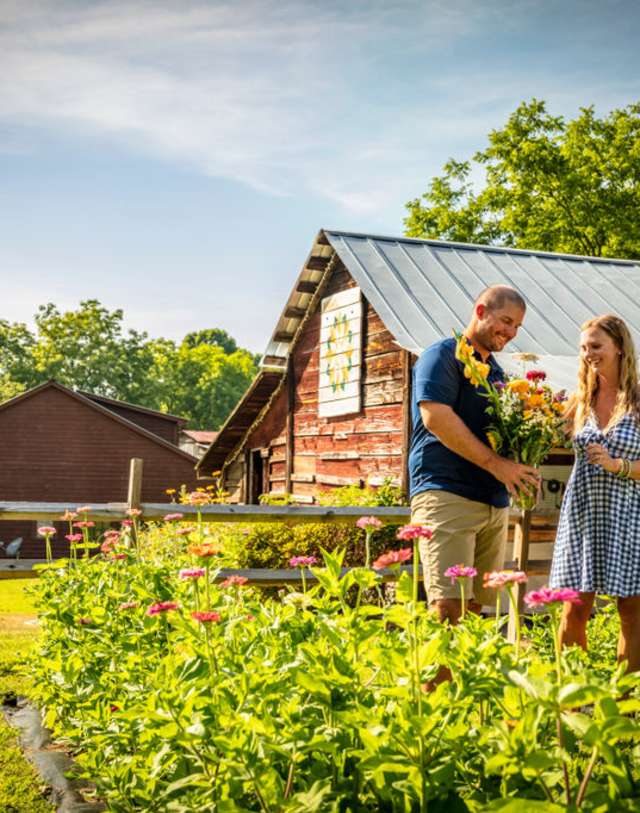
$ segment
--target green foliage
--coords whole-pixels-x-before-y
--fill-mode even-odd
[[[408,505],[407,500],[401,489],[393,484],[393,478],[387,477],[379,487],[373,487],[368,485],[363,487],[357,485],[345,486],[326,492],[321,492],[318,497],[319,505],[332,506],[391,506]]]
[[[572,121],[548,113],[544,102],[534,99],[522,103],[509,118],[505,126],[489,133],[489,146],[473,155],[473,162],[450,160],[444,166],[444,175],[433,178],[425,195],[407,203],[408,216],[405,221],[407,235],[486,244],[496,243],[509,246],[596,256],[635,257],[640,256],[640,177],[637,170],[640,153],[640,102],[615,110],[602,118],[597,118],[592,107],[582,108],[580,114]],[[484,171],[486,185],[477,191],[472,181],[478,170]]]
[[[256,372],[255,356],[236,346],[236,342],[222,329],[211,329],[188,334],[180,345],[165,339],[149,339],[146,333],[132,330],[123,331],[123,310],[109,311],[96,300],[84,300],[77,310],[62,312],[52,303],[40,307],[35,318],[37,331],[35,335],[23,324],[0,321],[0,401],[53,378],[66,386],[185,416],[192,428],[218,429],[248,386]]]
[[[322,551],[333,551],[342,548],[345,552],[345,564],[349,566],[362,565],[365,559],[365,533],[351,524],[339,523],[307,523],[296,525],[281,523],[255,523],[248,526],[227,526],[222,530],[235,567],[250,568],[276,568],[287,567],[290,559],[295,556],[321,556]],[[401,490],[392,484],[391,478],[387,478],[380,487],[345,486],[320,494],[318,500],[321,505],[370,507],[375,506],[394,506],[407,504]],[[371,550],[373,559],[389,548],[402,547],[395,539],[398,525],[385,525],[373,535]],[[294,502],[290,494],[276,495],[263,495],[260,499],[261,504],[276,505],[289,505]]]
[[[94,558],[42,573],[39,584],[44,640],[34,666],[37,691],[49,725],[80,750],[78,761],[113,811],[385,811],[389,812],[575,810],[566,800],[581,793],[581,811],[633,810],[640,780],[636,751],[640,735],[638,720],[640,676],[624,677],[611,661],[600,675],[569,651],[562,660],[560,678],[553,660],[530,645],[519,658],[492,621],[470,614],[454,629],[441,624],[412,596],[414,583],[405,576],[397,591],[399,604],[367,604],[366,595],[375,596],[379,578],[373,570],[358,568],[341,577],[343,553],[326,554],[323,568],[314,569],[320,585],[277,601],[246,588],[178,578],[178,569],[194,563],[175,524],[153,528],[154,545],[122,550],[125,559]],[[428,692],[422,689],[442,665],[451,669],[451,680]],[[209,625],[198,624],[191,615],[196,606],[219,614]],[[177,608],[149,616],[148,607],[159,601],[176,601]]]

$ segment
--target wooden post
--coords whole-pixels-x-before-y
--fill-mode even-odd
[[[410,352],[406,350],[402,350],[401,355],[403,389],[402,394],[402,450],[400,480],[401,485],[401,489],[404,495],[408,496],[409,487],[408,476],[408,465],[409,449],[411,441],[412,425],[412,416],[411,411],[412,403],[412,357]]]
[[[139,509],[141,502],[142,486],[143,468],[144,460],[140,458],[132,458],[130,461],[129,480],[128,484],[127,505],[129,509],[134,508]]]
[[[294,449],[294,419],[295,397],[295,376],[293,359],[293,355],[290,351],[287,364],[287,407],[286,430],[285,490],[286,494],[290,494],[292,490],[292,481]]]
[[[514,532],[513,550],[514,568],[526,572],[528,567],[531,521],[531,510],[526,510],[521,512],[515,523]],[[507,636],[509,641],[514,642],[516,638],[516,615],[510,603]],[[523,609],[523,598],[526,588],[526,584],[514,584],[514,596],[519,612]]]

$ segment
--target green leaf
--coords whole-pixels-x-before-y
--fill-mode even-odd
[[[411,601],[413,597],[413,582],[410,575],[407,571],[403,571],[400,576],[396,584],[396,601],[402,604]]]

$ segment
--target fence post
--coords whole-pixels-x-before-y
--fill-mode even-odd
[[[141,504],[142,482],[144,460],[140,458],[131,458],[130,463],[127,500],[127,507],[130,509],[134,508],[139,509]]]
[[[516,520],[514,528],[513,555],[516,570],[526,571],[528,567],[531,521],[531,510],[524,510]],[[517,617],[513,607],[510,603],[507,633],[507,639],[511,642],[516,641],[516,631]],[[522,611],[523,599],[526,588],[525,584],[514,584],[514,596],[518,611]]]

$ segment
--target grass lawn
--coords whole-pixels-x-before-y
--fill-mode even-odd
[[[32,623],[35,619],[33,603],[26,591],[32,581],[28,579],[0,579],[0,698],[13,694],[28,694],[29,676],[25,664],[26,656],[37,640],[37,625]],[[0,811],[8,813],[52,813],[54,807],[48,803],[44,797],[46,790],[29,762],[24,757],[18,745],[14,731],[0,714]]]

